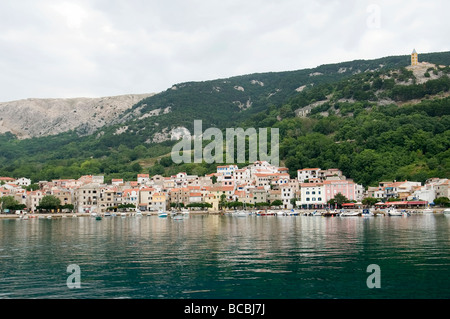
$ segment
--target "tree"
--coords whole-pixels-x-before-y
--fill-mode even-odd
[[[61,209],[73,210],[74,209],[74,205],[72,204],[66,204],[62,206],[61,205]]]
[[[275,200],[269,205],[272,206],[282,206],[283,204],[284,203],[280,200]]]
[[[379,199],[378,199],[371,197],[367,197],[362,200],[362,204],[366,206],[372,206],[376,204],[378,201],[379,203]]]
[[[139,173],[143,170],[142,169],[141,165],[137,162],[135,163],[131,166],[131,170],[134,172]]]
[[[152,175],[163,175],[165,172],[164,166],[162,166],[162,165],[158,163],[149,168],[149,174]]]
[[[220,209],[223,209],[226,205],[227,201],[226,203],[226,195],[224,194],[223,193],[220,197],[219,205]]]
[[[290,201],[291,205],[295,208],[296,206],[296,202],[300,199],[295,198],[291,198]]]
[[[17,200],[15,200],[13,196],[6,196],[1,198],[0,197],[0,202],[2,210],[8,209],[9,210],[15,210],[19,203]]]
[[[60,207],[61,203],[60,199],[52,195],[45,195],[41,200],[39,204],[39,208],[42,209],[48,210],[52,209],[56,209]]]
[[[332,205],[336,205],[337,207],[341,208],[342,204],[350,202],[343,194],[339,193],[337,193],[333,198],[328,201],[328,204]]]
[[[450,202],[450,199],[446,197],[439,197],[434,200],[434,204],[439,206],[444,207],[448,206]]]

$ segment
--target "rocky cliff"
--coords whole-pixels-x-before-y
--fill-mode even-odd
[[[20,139],[52,135],[71,130],[75,130],[82,135],[91,133],[97,129],[106,125],[114,123],[122,113],[144,98],[154,94],[130,94],[118,96],[97,98],[79,98],[57,99],[29,99],[0,103],[0,133],[11,132]]]

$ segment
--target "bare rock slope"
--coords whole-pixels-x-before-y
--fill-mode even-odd
[[[0,103],[0,133],[11,132],[20,139],[52,135],[71,130],[76,130],[81,134],[89,134],[101,127],[115,122],[119,117],[125,111],[141,100],[154,94],[131,94],[118,96],[97,98],[79,98],[57,99],[29,99]]]

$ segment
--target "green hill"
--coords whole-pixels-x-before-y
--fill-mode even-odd
[[[422,83],[408,68],[409,56],[386,57],[374,60],[360,60],[320,66],[316,68],[294,71],[253,74],[209,81],[180,83],[160,93],[142,100],[122,116],[118,123],[106,126],[91,135],[83,136],[77,130],[49,137],[18,140],[11,134],[0,135],[0,175],[16,177],[27,176],[35,181],[62,178],[76,178],[84,174],[104,174],[107,180],[116,177],[135,179],[137,173],[145,172],[171,174],[181,171],[201,175],[215,171],[216,164],[173,164],[167,155],[175,142],[170,140],[171,129],[182,127],[192,131],[194,120],[203,119],[203,128],[216,127],[223,129],[230,127],[279,127],[281,132],[280,153],[282,162],[294,177],[297,169],[306,167],[339,168],[348,176],[365,185],[373,184],[382,179],[411,179],[424,181],[428,177],[448,177],[450,172],[449,153],[450,106],[448,97],[450,52],[420,54],[420,60],[435,63],[437,67],[426,70],[428,82]]]

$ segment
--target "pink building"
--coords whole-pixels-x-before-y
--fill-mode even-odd
[[[329,200],[334,198],[336,194],[340,193],[350,200],[357,200],[357,189],[356,185],[353,181],[345,180],[327,180],[323,182],[324,188],[324,196],[325,202],[328,202]]]

